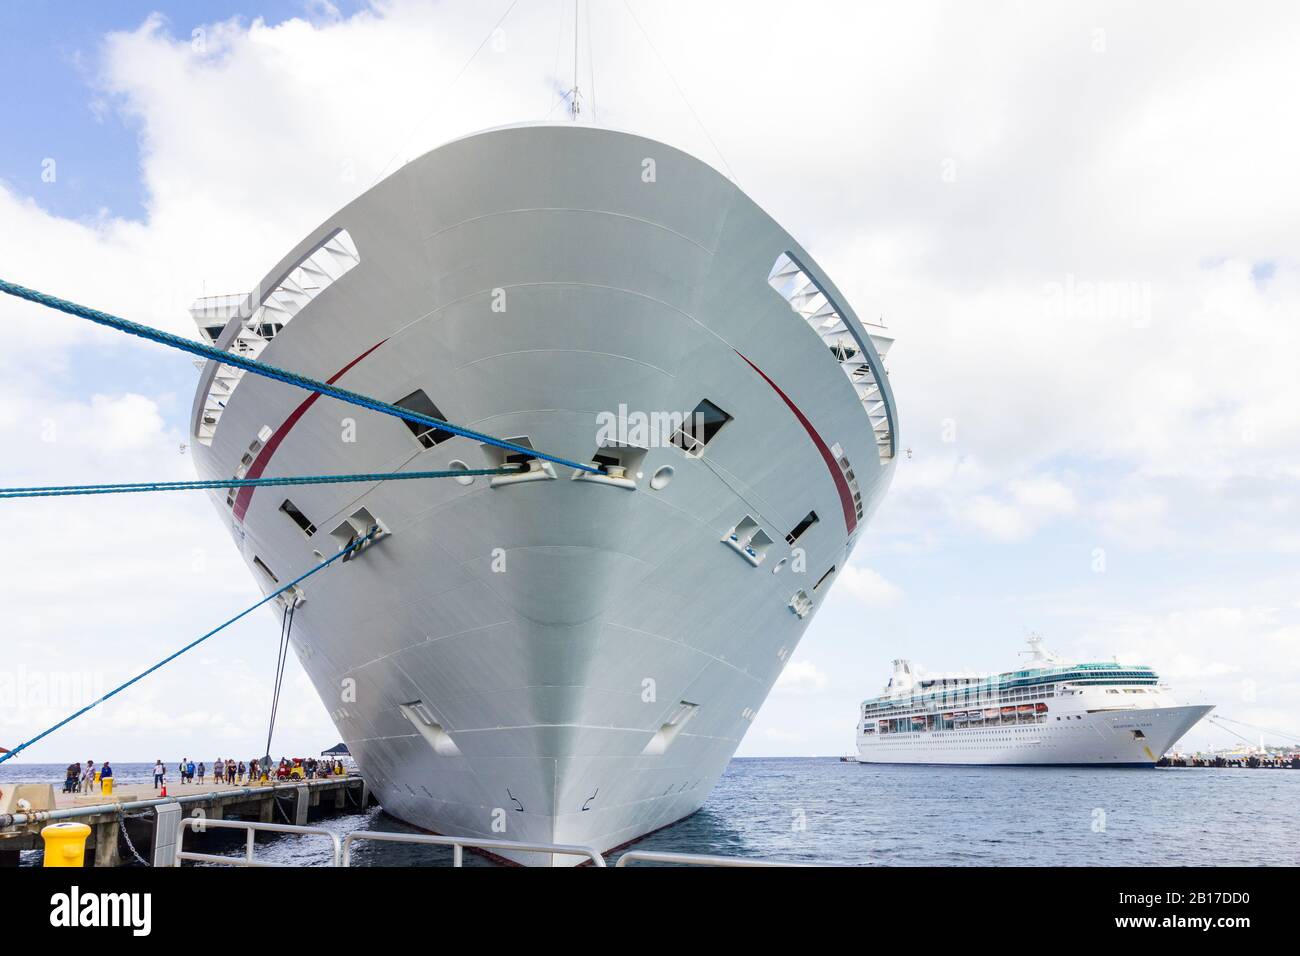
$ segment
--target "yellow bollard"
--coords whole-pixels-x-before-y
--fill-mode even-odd
[[[113,791],[113,777],[108,777],[106,778],[102,778],[101,782],[102,792],[105,795],[111,795]]]
[[[85,845],[91,831],[89,826],[74,821],[47,825],[40,832],[45,845],[43,861],[43,867],[84,867]]]

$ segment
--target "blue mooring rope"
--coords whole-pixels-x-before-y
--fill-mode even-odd
[[[55,486],[19,488],[0,488],[0,499],[47,497],[165,491],[238,489],[246,487],[281,486],[375,482],[430,478],[492,476],[514,474],[524,470],[524,466],[506,468],[425,471],[388,473],[277,477],[249,479],[204,480],[165,482],[147,482],[115,484]]]
[[[0,279],[1,292],[161,344],[339,400],[517,453],[591,473],[601,473],[594,464],[576,462],[509,442],[344,389],[198,342]]]
[[[292,588],[302,581],[361,547],[376,536],[380,528],[374,527],[365,535],[287,584],[200,637],[174,652],[134,677],[28,740],[20,744],[8,752],[0,755],[0,763],[7,761],[30,746],[131,686],[178,657]]]

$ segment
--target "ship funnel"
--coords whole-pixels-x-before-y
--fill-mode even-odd
[[[893,672],[886,687],[886,693],[897,694],[908,692],[915,686],[910,661],[905,659],[896,659],[892,662]]]

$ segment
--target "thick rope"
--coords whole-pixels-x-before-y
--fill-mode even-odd
[[[204,480],[168,482],[147,482],[93,485],[50,486],[20,488],[0,488],[0,499],[69,496],[164,491],[237,489],[246,487],[281,486],[373,482],[430,478],[466,477],[513,474],[525,470],[525,466],[513,466],[497,469],[474,469],[362,474],[276,477],[248,479]]]
[[[275,598],[294,587],[299,583],[366,544],[380,532],[377,526],[362,537],[248,608],[242,611],[222,624],[179,649],[114,689],[6,753],[0,754],[0,763],[7,761],[30,746],[146,677]]]
[[[0,292],[19,298],[223,364],[372,410],[510,451],[590,473],[600,473],[600,468],[590,463],[580,463],[506,441],[316,380],[193,340],[172,334],[0,279]]]

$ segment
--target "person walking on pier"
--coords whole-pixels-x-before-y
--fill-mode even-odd
[[[87,760],[81,779],[81,793],[89,794],[94,784],[94,764],[92,760]]]
[[[199,762],[197,766],[198,782],[201,786],[205,783],[206,771],[206,766],[203,762]]]
[[[112,786],[111,782],[113,777],[113,771],[109,762],[106,760],[103,764],[100,772],[101,790],[105,792],[110,791]]]
[[[187,761],[185,767],[188,778],[188,782],[192,784],[194,781],[196,771],[196,767],[195,763],[187,758]]]
[[[224,782],[224,762],[221,758],[217,758],[213,765],[213,775],[214,783],[220,783]]]
[[[68,766],[65,773],[65,782],[63,788],[64,793],[75,793],[80,785],[81,767],[80,763],[75,763]]]
[[[226,783],[229,785],[236,783],[237,767],[234,759],[228,758],[225,765],[226,777]]]
[[[237,770],[237,782],[242,783],[247,769],[245,764],[242,760],[238,763]],[[251,782],[251,775],[248,780]]]
[[[154,788],[158,789],[161,787],[165,771],[161,759],[157,759],[153,768]]]

